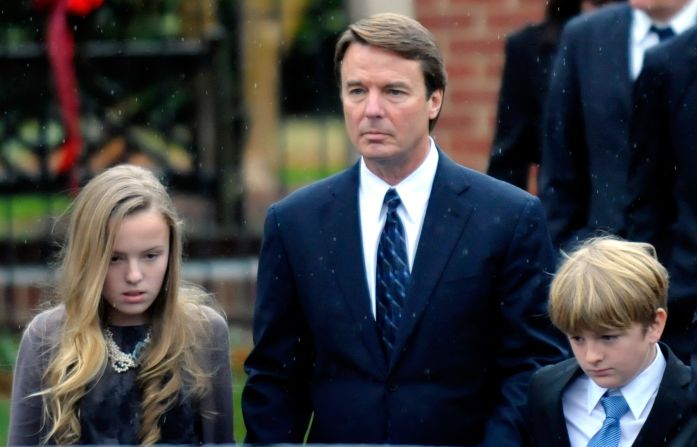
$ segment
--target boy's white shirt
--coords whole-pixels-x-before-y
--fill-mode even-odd
[[[582,374],[567,387],[562,396],[562,404],[571,447],[586,447],[590,439],[602,426],[605,416],[600,400],[607,390],[597,384],[586,375]],[[619,447],[630,447],[638,435],[652,408],[666,367],[666,360],[661,350],[655,345],[657,352],[654,361],[631,381],[620,389],[628,404],[630,410],[620,419],[621,435]]]

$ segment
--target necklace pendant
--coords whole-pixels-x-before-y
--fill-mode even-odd
[[[145,339],[138,342],[132,353],[123,353],[114,340],[112,332],[107,328],[104,332],[105,339],[111,366],[114,371],[118,373],[122,373],[139,366],[139,359],[142,349],[146,347],[150,342],[150,331],[148,331]]]
[[[112,363],[112,367],[116,372],[121,373],[127,371],[134,366],[132,362],[130,362],[119,360],[113,360]]]

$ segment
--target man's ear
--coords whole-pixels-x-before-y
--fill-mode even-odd
[[[429,101],[429,120],[433,120],[439,115],[443,102],[443,95],[444,93],[442,89],[437,89],[432,92],[430,97],[428,101]]]

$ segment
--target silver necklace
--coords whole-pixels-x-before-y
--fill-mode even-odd
[[[115,342],[113,338],[113,334],[109,328],[105,328],[104,332],[106,344],[112,369],[118,373],[122,373],[132,368],[139,366],[139,358],[143,349],[151,342],[151,332],[149,329],[145,338],[137,343],[131,353],[124,353]]]

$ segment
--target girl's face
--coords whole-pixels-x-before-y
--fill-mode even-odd
[[[147,209],[125,217],[116,230],[113,250],[102,292],[103,297],[107,302],[107,322],[112,325],[125,326],[145,324],[149,321],[148,310],[160,292],[167,269],[169,256],[169,226],[161,213],[153,209]]]

